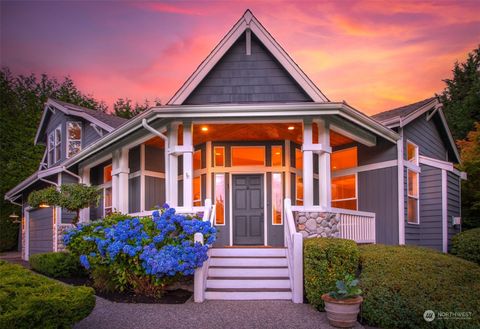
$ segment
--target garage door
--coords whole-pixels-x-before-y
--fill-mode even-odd
[[[49,252],[53,251],[53,208],[41,208],[34,210],[30,211],[29,240],[29,254],[31,255],[41,253]]]

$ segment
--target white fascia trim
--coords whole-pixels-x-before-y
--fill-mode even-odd
[[[433,167],[453,172],[454,168],[453,163],[448,162],[428,157],[420,155],[419,158],[419,163],[422,164]]]
[[[437,99],[436,98],[421,107],[400,120],[400,126],[403,127],[405,126],[430,110],[431,110],[433,106],[436,110],[440,104],[439,103]]]
[[[447,175],[447,171],[443,169],[442,168],[441,177],[441,182],[442,192],[441,196],[442,202],[442,251],[445,253],[449,252],[448,251],[448,210],[447,212],[448,203],[447,192],[448,194]]]
[[[355,173],[381,169],[393,167],[397,166],[398,162],[397,160],[388,160],[390,161],[386,161],[377,163],[350,168],[336,171],[332,171],[331,175],[333,176],[331,177],[340,177],[348,175],[357,174]]]
[[[405,245],[405,200],[404,163],[404,149],[403,128],[399,128],[399,133],[401,137],[397,142],[397,160],[398,164],[397,169],[397,176],[398,206],[398,221],[399,245]]]
[[[454,154],[458,163],[461,163],[461,158],[459,153],[455,142],[452,135],[444,114],[443,110],[440,108],[439,107],[438,111],[442,124],[447,134],[448,139],[454,152]]]
[[[237,40],[246,30],[252,31],[292,77],[312,99],[315,102],[329,102],[328,98],[324,95],[306,75],[255,17],[248,9],[240,19],[217,45],[207,57],[169,101],[167,105],[180,105],[187,99],[190,94],[213,68]]]

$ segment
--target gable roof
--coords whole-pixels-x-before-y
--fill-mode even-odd
[[[188,97],[203,80],[207,75],[239,38],[242,35],[247,31],[253,32],[258,39],[273,56],[290,75],[302,88],[309,97],[315,102],[328,102],[329,100],[307,76],[285,51],[256,18],[249,9],[244,14],[240,19],[217,45],[202,63],[198,67],[169,101],[166,105],[182,105]]]
[[[371,117],[389,128],[403,127],[425,114],[429,112],[427,120],[428,120],[437,114],[449,145],[458,163],[460,162],[460,156],[456,144],[454,140],[442,109],[442,105],[436,96],[408,105],[372,115]]]
[[[46,102],[42,116],[35,138],[35,144],[39,144],[42,143],[42,135],[44,132],[50,116],[53,111],[58,110],[68,115],[80,117],[105,130],[108,132],[112,131],[123,124],[128,120],[114,115],[76,105],[50,98]]]

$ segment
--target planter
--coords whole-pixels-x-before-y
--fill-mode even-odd
[[[329,294],[323,294],[322,299],[325,303],[325,308],[329,322],[333,326],[343,328],[350,328],[355,326],[360,308],[363,298],[360,296],[353,298],[340,300],[332,298]]]

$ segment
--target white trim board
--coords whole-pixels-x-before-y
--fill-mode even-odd
[[[256,18],[251,11],[247,9],[243,15],[231,29],[193,73],[169,101],[166,105],[181,105],[215,66],[243,33],[247,31],[252,31],[260,41],[272,54],[275,58],[301,87],[314,102],[328,102],[329,100],[307,76],[285,51]]]
[[[398,162],[397,160],[388,160],[390,161],[386,161],[377,163],[350,168],[331,172],[332,177],[338,177],[355,174],[359,172],[362,172],[375,170],[393,167],[397,166]]]
[[[448,200],[447,195],[448,191],[447,172],[445,169],[442,169],[441,174],[441,179],[442,193],[441,197],[442,201],[442,251],[445,253],[449,252],[448,251],[448,208],[447,210],[448,204]]]

